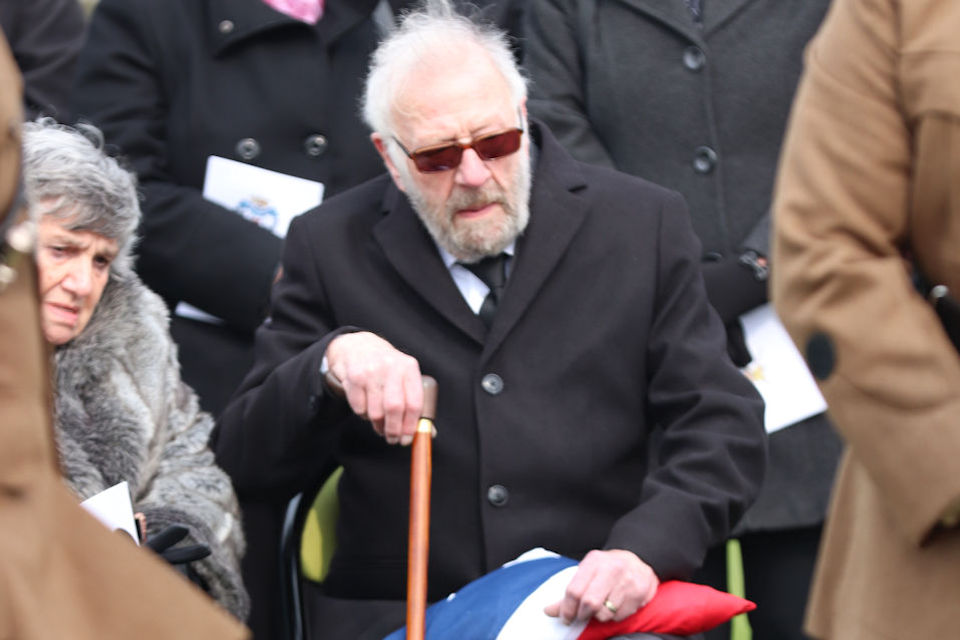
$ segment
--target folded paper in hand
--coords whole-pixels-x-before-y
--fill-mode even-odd
[[[827,410],[827,404],[803,358],[773,309],[772,305],[768,303],[741,316],[746,344],[754,360],[741,370],[753,383],[765,401],[765,427],[769,434]]]
[[[128,484],[125,480],[81,502],[81,506],[111,530],[126,532],[139,546],[139,540]]]

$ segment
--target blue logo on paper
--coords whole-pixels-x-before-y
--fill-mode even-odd
[[[237,211],[246,219],[255,223],[262,227],[272,231],[277,226],[278,216],[276,209],[272,206],[268,200],[258,196],[251,196],[240,201],[237,207]]]

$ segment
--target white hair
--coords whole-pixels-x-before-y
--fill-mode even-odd
[[[78,125],[74,128],[59,124],[49,117],[23,124],[23,173],[25,192],[34,222],[45,216],[70,221],[70,230],[89,231],[116,241],[118,245],[118,255],[111,265],[111,276],[123,276],[132,272],[132,253],[141,216],[134,174],[120,166],[117,160],[103,153],[103,134],[93,125]]]
[[[472,45],[486,53],[507,84],[515,104],[519,106],[527,96],[527,82],[516,62],[506,33],[492,24],[485,23],[457,13],[448,0],[425,0],[417,10],[404,14],[398,26],[380,44],[374,53],[366,82],[362,108],[363,118],[370,128],[388,140],[393,136],[392,110],[396,99],[408,85],[411,71],[428,62],[442,62],[449,60],[451,53]]]

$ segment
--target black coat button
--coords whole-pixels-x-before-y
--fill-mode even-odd
[[[696,172],[702,174],[707,174],[712,172],[718,161],[718,157],[715,151],[711,148],[707,146],[701,146],[696,149],[694,154],[693,167]]]
[[[720,252],[714,251],[710,251],[705,254],[702,258],[702,262],[706,262],[711,263],[722,261],[724,256]]]
[[[320,134],[313,134],[304,139],[304,149],[307,155],[314,157],[319,157],[325,152],[328,146],[328,141],[326,137]]]
[[[683,64],[688,70],[696,72],[700,71],[704,66],[706,61],[706,57],[703,51],[698,46],[688,46],[683,53]]]
[[[504,383],[501,377],[496,374],[491,373],[485,375],[482,379],[481,384],[482,388],[490,395],[497,395],[503,391]]]
[[[249,161],[255,158],[260,154],[261,148],[257,140],[253,138],[245,138],[238,141],[238,142],[235,148],[237,155],[244,160]]]
[[[506,505],[509,499],[509,492],[506,487],[496,484],[489,487],[487,493],[487,498],[490,504],[496,507],[502,507]]]

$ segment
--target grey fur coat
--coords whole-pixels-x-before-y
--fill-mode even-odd
[[[66,480],[83,500],[121,481],[128,481],[135,510],[145,513],[149,538],[171,524],[182,524],[190,530],[187,542],[207,544],[213,553],[192,565],[216,600],[242,621],[249,611],[249,600],[239,573],[239,560],[245,548],[236,498],[229,477],[216,465],[206,442],[213,427],[213,417],[199,409],[197,396],[180,378],[176,348],[169,335],[167,310],[161,299],[133,276],[112,276],[88,325],[77,338],[57,349],[55,356],[56,378],[55,416],[59,451]]]

